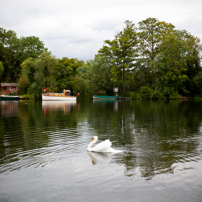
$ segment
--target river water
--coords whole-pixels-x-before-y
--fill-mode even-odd
[[[127,202],[202,202],[202,102],[182,101],[89,101],[77,103],[53,102],[13,101],[0,101],[0,202],[61,202],[65,201],[72,202],[84,201]],[[87,152],[87,146],[95,134],[99,138],[98,143],[108,138],[112,143],[112,148],[124,151],[113,155],[108,155],[100,153]]]

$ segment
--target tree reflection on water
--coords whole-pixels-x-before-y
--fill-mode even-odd
[[[52,103],[46,104],[39,102],[33,102],[1,103],[0,136],[0,165],[8,164],[17,161],[20,155],[19,154],[39,156],[40,152],[36,149],[43,148],[48,148],[52,147],[57,148],[57,152],[76,150],[79,152],[86,152],[86,148],[91,135],[98,135],[100,141],[107,139],[111,140],[114,148],[125,150],[120,154],[106,157],[99,154],[91,153],[87,153],[94,164],[107,159],[109,160],[105,163],[111,163],[115,162],[125,166],[125,176],[142,177],[149,180],[154,176],[165,173],[173,173],[177,163],[196,162],[201,159],[201,148],[202,116],[202,103],[198,102],[168,101],[108,101],[95,102],[89,101],[78,103]],[[84,136],[87,136],[84,142]],[[59,151],[57,147],[61,147]]]
[[[201,150],[199,149],[201,145],[201,137],[202,109],[202,103],[176,101],[134,101],[130,102],[118,102],[118,110],[113,110],[112,103],[104,102],[98,105],[97,103],[91,106],[91,112],[89,115],[89,123],[91,127],[94,127],[103,140],[108,137],[119,147],[124,148],[125,151],[121,158],[116,158],[118,163],[124,164],[126,169],[125,174],[129,176],[133,175],[143,177],[149,180],[155,175],[165,173],[173,173],[175,168],[173,165],[179,162],[183,163],[184,162],[197,161],[201,159]]]

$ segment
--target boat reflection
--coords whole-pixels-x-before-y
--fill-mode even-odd
[[[64,111],[65,113],[69,113],[71,111],[72,107],[74,107],[76,105],[76,101],[42,101],[42,106],[44,114],[46,114],[48,110],[49,111]]]
[[[119,101],[115,100],[93,100],[93,102],[94,106],[99,105],[99,107],[113,106],[114,110],[114,111],[118,111],[118,105]]]

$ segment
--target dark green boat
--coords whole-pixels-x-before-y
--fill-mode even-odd
[[[13,100],[19,100],[19,96],[15,96],[5,95],[0,95],[0,101]]]
[[[117,100],[118,98],[118,96],[107,96],[97,95],[93,95],[93,100]]]

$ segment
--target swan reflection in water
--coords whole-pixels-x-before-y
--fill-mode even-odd
[[[103,153],[99,152],[101,153],[93,152],[88,152],[88,154],[91,160],[93,165],[96,165],[97,164],[97,160],[99,160],[105,163],[110,163],[111,159],[112,159],[112,155],[114,154],[110,153]]]
[[[116,150],[112,148],[111,147],[112,144],[110,140],[108,139],[98,144],[92,148],[93,144],[97,142],[98,138],[97,136],[94,136],[91,141],[88,145],[87,149],[89,157],[91,158],[93,164],[96,165],[97,163],[97,159],[98,159],[106,163],[109,163],[111,160],[111,156],[114,154],[122,152],[121,150]]]

